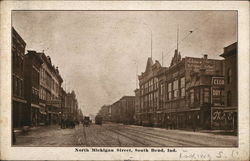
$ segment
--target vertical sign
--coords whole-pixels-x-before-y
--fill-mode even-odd
[[[224,82],[224,77],[213,77],[212,80],[212,89],[211,94],[212,100],[211,98],[212,104],[212,106],[224,106],[224,86],[225,80]]]

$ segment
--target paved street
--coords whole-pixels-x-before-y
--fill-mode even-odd
[[[59,126],[41,127],[37,129],[31,131],[26,135],[17,135],[17,146],[88,146],[92,146],[99,147],[97,146],[116,147],[150,147],[156,146],[160,147],[173,146],[185,146],[183,147],[192,146],[198,147],[209,146],[237,146],[237,136],[217,135],[209,133],[194,132],[190,131],[178,130],[169,130],[158,128],[144,127],[131,125],[113,124],[103,124],[102,126],[93,124],[89,127],[83,127],[81,124],[74,129],[60,129]]]

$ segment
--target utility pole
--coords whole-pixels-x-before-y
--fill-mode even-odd
[[[138,65],[136,61],[136,90],[138,86]]]
[[[152,30],[150,28],[151,34],[151,60],[152,58]]]
[[[179,51],[179,25],[178,23],[177,32],[177,54]]]
[[[163,51],[162,53],[162,67],[163,65]]]

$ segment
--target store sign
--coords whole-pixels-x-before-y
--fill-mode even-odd
[[[201,69],[202,65],[203,65],[206,70],[209,71],[213,71],[215,68],[213,61],[214,60],[208,60],[204,61],[204,59],[196,58],[187,58],[187,64],[186,68],[191,69],[194,71],[199,71]]]
[[[213,77],[212,80],[212,85],[217,86],[224,86],[225,83],[224,78],[225,77]]]
[[[212,106],[211,115],[211,124],[213,129],[223,129],[230,124],[233,124],[235,122],[234,117],[234,111],[227,111],[223,108],[213,108]]]
[[[225,84],[224,79],[224,77],[213,77],[212,80],[211,84],[212,84],[211,94],[212,98],[211,102],[213,106],[224,106],[224,82]]]
[[[47,105],[61,105],[61,100],[50,100],[52,101],[47,101]]]

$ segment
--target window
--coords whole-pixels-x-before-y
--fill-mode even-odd
[[[232,98],[231,95],[231,91],[228,91],[227,94],[227,106],[232,106],[232,101],[231,103]]]
[[[227,73],[227,83],[230,84],[232,80],[232,71],[229,67]]]
[[[179,86],[178,82],[179,84],[178,80],[175,80],[173,85],[174,97],[175,98],[177,98],[179,94]]]
[[[172,83],[168,83],[168,100],[171,100],[172,98]]]
[[[153,88],[157,89],[158,87],[158,78],[154,78],[155,87]]]
[[[191,107],[194,103],[194,89],[191,89],[190,92],[190,101]]]
[[[210,98],[209,92],[209,88],[204,88],[204,103],[209,103],[209,96]]]
[[[203,88],[201,88],[200,91],[200,104],[203,104]]]
[[[160,94],[163,100],[164,90],[164,84],[161,84],[160,87]]]
[[[182,77],[181,80],[181,97],[185,97],[185,77]]]

